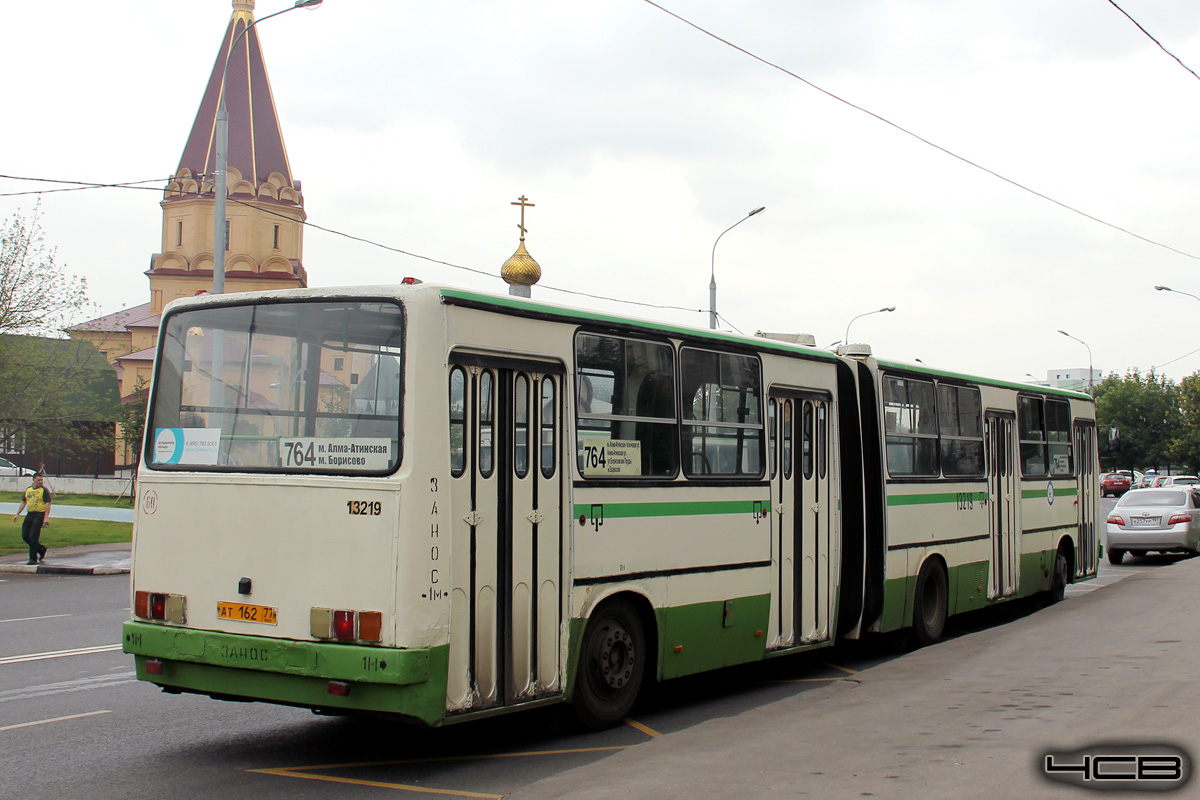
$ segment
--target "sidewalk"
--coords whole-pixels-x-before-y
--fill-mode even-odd
[[[530,785],[505,800],[605,800],[611,798],[694,800],[701,798],[969,798],[1069,798],[1146,796],[1144,792],[1098,792],[1047,780],[1043,774],[1044,757],[1105,743],[1172,745],[1200,759],[1200,731],[1194,718],[1200,695],[1195,669],[1200,662],[1200,616],[1196,612],[1200,557],[1149,570],[1009,623],[928,647],[861,672],[835,684],[730,717],[711,720]],[[1168,796],[1196,796],[1196,777]]]
[[[48,550],[45,561],[38,565],[27,565],[28,555],[23,553],[0,556],[0,573],[99,575],[129,573],[131,568],[131,543],[110,543],[64,547],[52,547]]]

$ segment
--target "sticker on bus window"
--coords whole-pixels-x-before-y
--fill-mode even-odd
[[[581,441],[583,454],[582,474],[586,476],[642,476],[641,442],[634,440],[614,440],[595,438],[586,438]]]
[[[391,462],[391,440],[387,438],[376,438],[280,437],[279,442],[279,455],[281,467],[292,468],[346,469],[377,471],[389,469]]]
[[[161,428],[156,430],[154,446],[154,464],[202,465],[217,466],[221,434],[221,428]]]

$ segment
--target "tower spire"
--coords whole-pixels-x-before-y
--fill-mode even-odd
[[[254,0],[232,0],[232,14],[180,161],[178,170],[187,169],[193,178],[210,177],[215,165],[215,124],[223,77],[226,106],[229,114],[229,147],[230,187],[234,184],[233,173],[248,181],[255,190],[275,173],[279,176],[277,182],[293,188],[293,179],[256,26],[241,36],[254,21]]]

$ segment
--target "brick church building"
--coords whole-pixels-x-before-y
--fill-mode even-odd
[[[163,191],[161,247],[149,259],[147,302],[68,328],[71,337],[92,342],[117,371],[122,401],[130,402],[149,385],[162,310],[171,300],[213,290],[215,126],[220,94],[223,88],[229,118],[227,198],[225,232],[225,292],[306,287],[307,277],[303,264],[303,224],[306,218],[300,182],[293,176],[272,94],[254,16],[254,0],[232,0],[233,10],[175,174]],[[133,444],[122,443],[119,430],[115,458],[117,468],[133,465]]]

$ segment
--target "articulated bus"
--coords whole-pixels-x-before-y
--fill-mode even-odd
[[[545,704],[564,703],[591,729],[620,722],[647,683],[831,645],[840,640],[906,628],[926,645],[942,636],[947,616],[1038,593],[1057,601],[1068,583],[1096,576],[1099,491],[1094,404],[1086,394],[991,380],[874,358],[865,346],[832,352],[792,341],[647,322],[524,299],[424,284],[199,296],[173,302],[163,313],[137,494],[130,621],[124,624],[124,649],[135,656],[137,676],[168,691],[294,705],[325,713],[381,712],[432,726]]]

